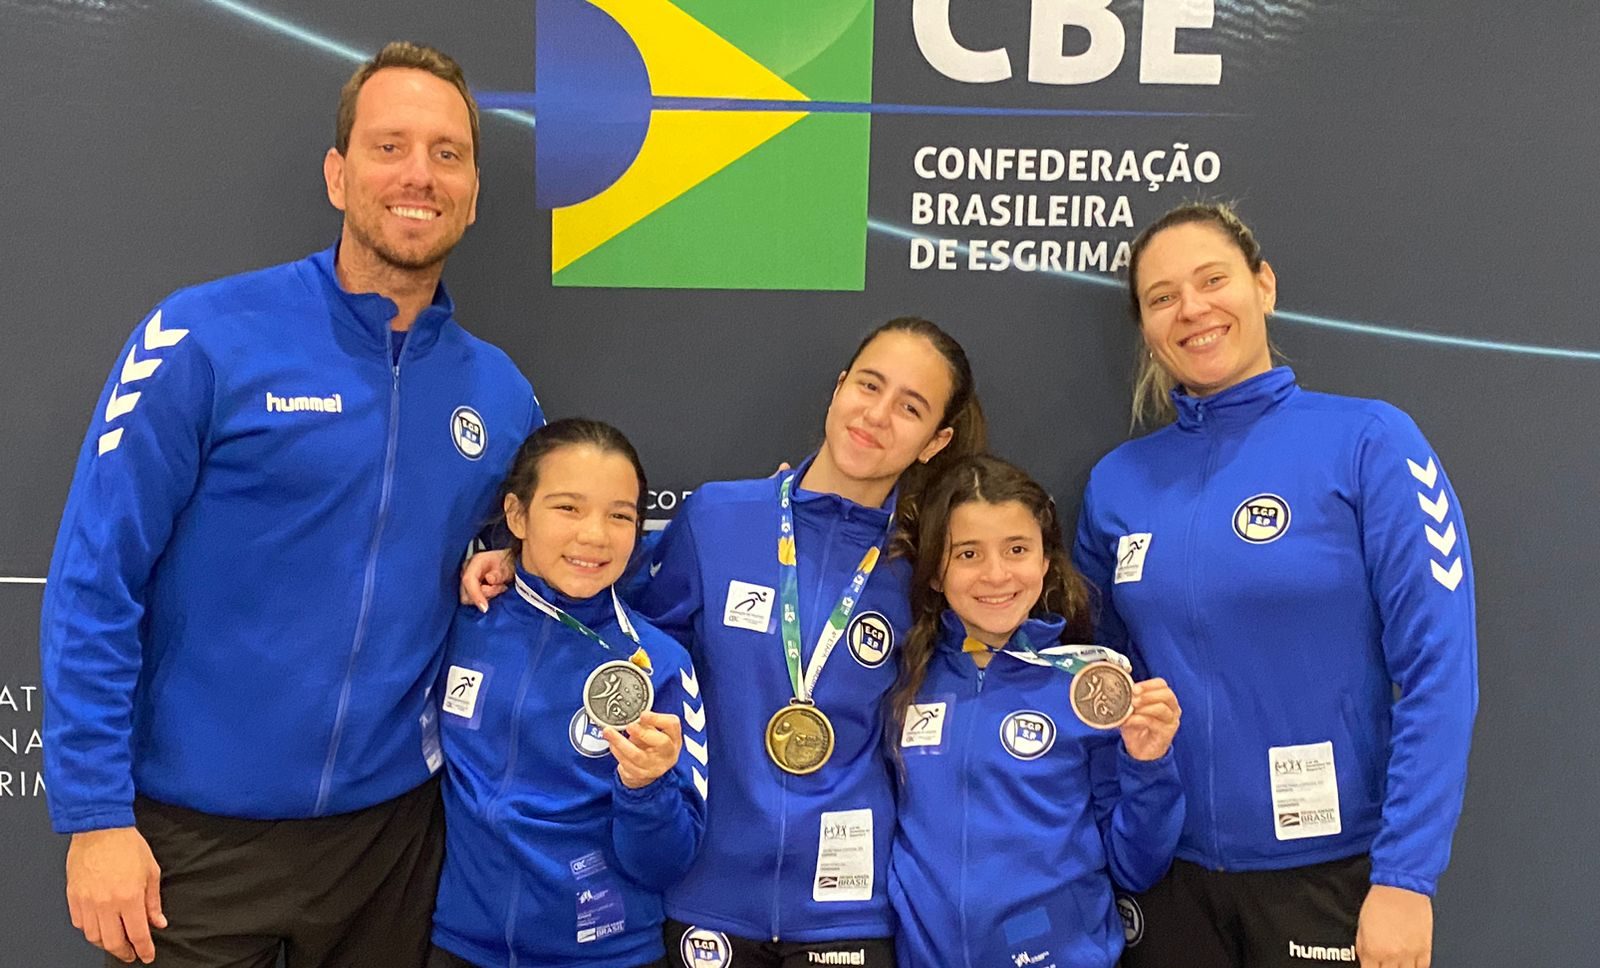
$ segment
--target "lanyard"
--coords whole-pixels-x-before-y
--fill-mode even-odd
[[[1113,650],[1100,646],[1069,646],[1074,654],[1070,657],[1062,655],[1047,655],[1037,651],[1025,635],[1019,630],[1012,639],[1036,660],[1072,675],[1097,662],[1110,662],[1131,673],[1131,665],[1125,657]]]
[[[516,590],[521,597],[538,610],[588,639],[598,644],[609,652],[614,650],[597,633],[540,595],[518,575],[515,582]],[[609,588],[619,628],[637,645],[640,638],[626,614],[613,587]]]
[[[808,704],[821,671],[841,637],[892,532],[894,517],[893,502],[888,507],[888,522],[883,536],[862,558],[851,581],[847,584],[821,633],[803,679],[801,673],[802,646],[799,618],[796,538],[790,494],[797,474],[792,472],[782,480],[779,490],[780,530],[778,542],[778,558],[780,573],[780,627],[788,672],[796,701]]]

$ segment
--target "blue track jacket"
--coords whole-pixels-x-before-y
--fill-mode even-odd
[[[543,417],[529,385],[504,353],[461,330],[444,287],[417,319],[394,363],[389,326],[396,306],[378,294],[348,294],[338,285],[331,248],[306,259],[177,291],[134,331],[103,391],[79,459],[51,563],[41,619],[46,773],[52,822],[60,833],[132,825],[134,794],[212,814],[261,819],[307,818],[356,810],[393,798],[424,782],[439,763],[436,727],[427,694],[437,676],[464,550],[491,512],[496,489],[514,450]]]
[[[1446,862],[1464,791],[1471,728],[1477,701],[1473,573],[1460,506],[1435,454],[1409,417],[1385,403],[1303,391],[1288,368],[1278,368],[1207,398],[1175,393],[1177,423],[1120,446],[1093,469],[1085,496],[1074,557],[1103,597],[1101,637],[1151,674],[1167,678],[1183,703],[1185,723],[1175,746],[1187,797],[1187,822],[1177,856],[1212,869],[1283,869],[1371,852],[1371,881],[1432,895]],[[1331,743],[1336,804],[1274,801],[1274,784],[1304,780],[1303,769],[1327,770],[1313,747]]]
[[[1123,923],[1114,905],[1113,884],[1136,891],[1148,889],[1167,871],[1183,824],[1183,800],[1174,754],[1147,763],[1128,756],[1117,733],[1084,726],[1069,707],[1070,677],[1012,643],[981,671],[963,649],[966,633],[960,619],[946,611],[938,645],[899,740],[904,773],[889,878],[890,896],[900,923],[896,946],[899,968],[1049,968],[1112,968],[1124,947]],[[1021,631],[1042,653],[1070,655],[1070,647],[1058,645],[1065,622],[1053,617],[1026,621]]]
[[[462,606],[453,625],[441,695],[441,723],[447,766],[445,790],[447,846],[434,921],[434,943],[478,965],[553,968],[633,968],[663,956],[661,893],[682,878],[701,843],[707,790],[706,712],[693,666],[682,646],[646,622],[632,622],[651,665],[655,710],[680,716],[685,746],[674,769],[643,789],[625,788],[600,728],[591,724],[581,708],[585,678],[604,661],[629,658],[636,646],[620,631],[609,591],[580,601],[565,596],[519,567],[516,586],[528,587],[599,634],[611,652],[535,608],[516,587],[494,599],[487,614]]]
[[[685,880],[667,894],[667,913],[676,920],[746,938],[814,941],[891,936],[893,931],[884,878],[894,823],[893,780],[882,757],[883,699],[896,675],[894,643],[908,621],[909,562],[885,557],[877,566],[847,628],[818,679],[814,699],[837,731],[832,758],[816,772],[799,777],[785,773],[770,760],[763,744],[767,721],[793,698],[778,623],[779,478],[709,483],[688,498],[664,533],[651,562],[653,577],[638,597],[641,612],[688,647],[695,660],[713,717],[708,728],[718,795],[710,801],[704,849]],[[820,632],[867,549],[880,541],[890,512],[856,504],[838,496],[795,489],[792,501],[797,541],[798,587],[804,662],[809,662]],[[833,844],[860,848],[857,866],[831,867],[841,854],[819,855],[824,822],[849,828],[849,839]],[[848,891],[865,899],[837,899]],[[809,461],[797,471],[802,481]]]

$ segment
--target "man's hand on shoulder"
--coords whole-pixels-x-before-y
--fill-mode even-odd
[[[462,605],[473,605],[483,612],[488,611],[488,601],[507,590],[516,574],[510,551],[502,549],[474,554],[464,566],[460,580],[459,600]]]
[[[154,960],[155,950],[149,927],[166,928],[167,922],[160,904],[160,870],[144,837],[133,827],[119,827],[72,834],[66,865],[68,902],[72,925],[82,931],[88,941],[127,964],[137,959],[147,964]]]

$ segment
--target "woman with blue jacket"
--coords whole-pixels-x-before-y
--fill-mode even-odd
[[[542,968],[630,968],[661,963],[662,894],[688,870],[701,841],[708,784],[705,715],[695,669],[681,645],[625,609],[612,587],[630,560],[639,535],[647,483],[637,455],[622,433],[604,423],[566,418],[539,429],[521,446],[502,490],[516,565],[511,588],[484,609],[461,608],[453,627],[442,688],[440,719],[445,760],[446,856],[435,914],[431,968],[534,966]]]
[[[1358,960],[1366,968],[1426,968],[1431,957],[1433,896],[1461,806],[1477,691],[1472,568],[1459,504],[1434,452],[1410,418],[1386,403],[1305,391],[1287,367],[1273,367],[1266,323],[1276,300],[1277,279],[1250,230],[1223,205],[1185,205],[1149,225],[1133,244],[1128,289],[1144,343],[1135,410],[1167,424],[1114,450],[1091,472],[1075,547],[1078,566],[1102,593],[1101,639],[1174,684],[1191,715],[1176,751],[1187,797],[1187,820],[1172,872],[1153,891],[1127,902],[1132,933],[1126,965],[1237,968]]]

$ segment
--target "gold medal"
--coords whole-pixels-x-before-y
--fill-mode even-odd
[[[1119,665],[1108,661],[1096,661],[1077,672],[1072,679],[1070,687],[1070,700],[1073,711],[1082,722],[1094,729],[1116,729],[1131,716],[1133,707],[1133,680],[1130,674]]]
[[[795,701],[780,709],[770,718],[765,731],[765,743],[768,754],[779,768],[793,775],[805,775],[820,769],[831,757],[835,740],[834,731],[830,721],[814,704]]]

